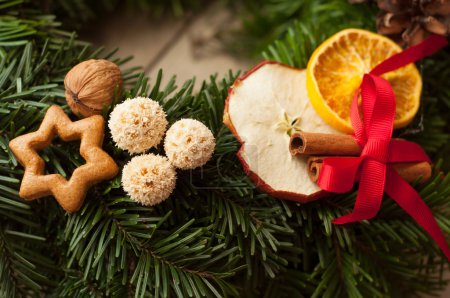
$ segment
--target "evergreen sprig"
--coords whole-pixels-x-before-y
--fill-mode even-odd
[[[147,14],[152,17],[160,18],[164,16],[169,16],[180,17],[189,12],[200,10],[208,1],[202,0],[169,0],[165,1],[153,0],[126,0],[128,1],[112,0],[93,1],[85,0],[41,0],[39,1],[34,1],[35,7],[41,9],[46,12],[51,12],[65,19],[65,27],[80,29],[89,22],[95,22],[99,15],[111,14],[120,11],[126,11],[131,14],[137,11]],[[28,1],[33,5],[33,1],[25,0],[18,1]]]
[[[282,42],[276,42],[276,40],[281,39],[288,32],[292,33],[292,29],[296,22],[307,25],[307,30],[312,30],[308,35],[312,34],[317,38],[319,33],[322,38],[328,37],[330,32],[336,32],[342,29],[352,27],[369,29],[373,30],[375,26],[375,20],[377,7],[372,3],[369,5],[351,5],[348,0],[245,0],[243,1],[231,1],[236,10],[236,13],[240,15],[243,21],[242,30],[234,33],[230,43],[232,49],[241,55],[243,53],[253,57],[259,57],[261,52],[266,50],[269,45],[273,44],[282,46]],[[314,49],[301,49],[293,44],[285,44],[296,51],[310,51]],[[299,55],[301,56],[292,55],[283,59],[306,59],[310,56]],[[312,41],[320,42],[320,39],[313,39]],[[273,48],[268,50],[273,52]]]
[[[356,192],[306,204],[298,204],[275,199],[259,191],[244,173],[235,155],[240,145],[222,123],[224,103],[230,86],[239,73],[230,72],[223,80],[213,75],[194,92],[195,80],[190,80],[178,87],[174,77],[162,86],[162,71],[154,78],[148,78],[137,69],[127,69],[125,62],[130,58],[122,59],[77,40],[76,35],[63,31],[55,16],[43,14],[29,3],[10,0],[0,3],[0,297],[21,297],[51,295],[60,297],[220,297],[224,296],[261,297],[392,297],[423,292],[434,293],[445,285],[442,274],[447,263],[429,236],[390,199],[385,197],[379,216],[369,222],[346,226],[333,226],[331,220],[352,210]],[[64,98],[63,77],[72,66],[88,58],[106,58],[122,66],[126,86],[115,103],[129,97],[148,96],[160,102],[172,123],[182,117],[198,118],[212,129],[217,141],[215,153],[211,161],[199,170],[178,172],[177,188],[170,199],[154,207],[143,207],[132,201],[122,190],[120,177],[97,185],[89,191],[83,208],[75,214],[65,214],[51,197],[27,203],[18,197],[18,190],[23,171],[8,147],[8,141],[18,135],[36,130],[48,107],[53,104],[61,105],[69,113]],[[437,82],[446,82],[447,67],[439,67],[446,52],[423,62],[425,77],[423,121],[404,132],[405,136],[417,138],[428,151],[436,155],[433,179],[423,184],[417,182],[416,187],[446,233],[450,233],[450,174],[445,174],[446,164],[436,159],[447,143],[448,95],[445,84],[431,85]],[[330,18],[337,16],[340,23],[357,14],[352,10],[318,1],[322,10],[318,19],[317,11],[291,26],[284,38],[274,43],[265,53],[265,57],[303,68],[313,49],[330,34],[339,29]],[[76,144],[64,143],[56,139],[53,145],[39,153],[46,162],[46,171],[67,176],[83,162]],[[115,147],[107,132],[103,146],[121,166],[130,160],[131,156]],[[366,14],[360,14],[359,19],[374,18],[370,8]],[[282,0],[271,0],[272,4],[289,4]],[[163,153],[162,148],[155,148],[152,152]],[[261,11],[270,12],[267,5]]]

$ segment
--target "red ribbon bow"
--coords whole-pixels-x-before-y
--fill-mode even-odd
[[[334,220],[333,224],[344,224],[373,218],[379,211],[384,191],[421,226],[430,234],[450,261],[450,250],[443,234],[431,212],[418,193],[405,181],[400,177],[392,167],[392,163],[429,161],[428,157],[419,145],[406,141],[392,139],[393,126],[395,115],[395,95],[388,81],[378,76],[384,73],[394,70],[432,54],[447,45],[447,41],[444,37],[433,35],[423,42],[389,58],[374,68],[369,74],[365,74],[360,88],[355,95],[351,108],[351,120],[354,131],[354,138],[363,150],[360,157],[331,157],[324,160],[321,173],[318,182],[319,187],[330,192],[347,192],[351,190],[355,181],[359,181],[359,189],[353,212]],[[364,123],[361,121],[358,105],[358,97],[360,93],[362,98],[361,107]]]

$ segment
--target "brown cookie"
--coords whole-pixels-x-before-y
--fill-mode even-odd
[[[34,200],[52,194],[64,210],[71,213],[79,210],[83,203],[88,189],[101,181],[113,178],[118,172],[118,167],[114,161],[102,148],[105,122],[102,116],[96,115],[74,122],[73,123],[59,106],[50,106],[38,130],[18,137],[10,141],[9,146],[19,162],[24,166],[25,170],[19,193],[24,200]],[[81,140],[80,153],[85,160],[85,164],[75,169],[71,177],[68,181],[58,174],[44,175],[45,162],[37,152],[50,145],[56,134],[64,141]]]

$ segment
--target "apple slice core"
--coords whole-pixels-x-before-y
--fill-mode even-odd
[[[237,79],[229,91],[224,114],[224,122],[242,144],[238,156],[246,172],[252,179],[254,183],[264,191],[276,197],[301,202],[306,202],[318,198],[323,194],[318,186],[309,179],[307,171],[307,158],[292,156],[289,151],[290,134],[295,130],[301,130],[310,132],[331,133],[339,134],[339,132],[327,124],[315,111],[307,95],[306,84],[306,71],[269,61],[265,61],[256,66],[241,78]]]

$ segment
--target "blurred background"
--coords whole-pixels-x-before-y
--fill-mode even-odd
[[[101,18],[92,19],[87,29],[81,31],[81,38],[99,46],[104,46],[108,51],[119,47],[118,57],[134,56],[128,66],[141,66],[151,79],[155,77],[159,69],[163,69],[166,76],[163,81],[167,81],[170,75],[176,75],[179,82],[183,82],[195,76],[198,82],[205,80],[212,74],[217,73],[218,77],[222,77],[230,70],[248,69],[255,60],[250,51],[235,44],[231,44],[232,40],[229,35],[240,32],[242,24],[230,5],[222,1],[205,1],[197,0],[192,2],[193,8],[185,12],[182,6],[161,7],[161,11],[151,9],[142,2],[142,14],[136,14],[136,10],[125,6],[125,13],[118,11],[103,13]]]
[[[97,46],[105,46],[106,50],[119,49],[117,54],[121,57],[134,56],[127,66],[140,66],[153,79],[159,69],[164,69],[165,81],[169,79],[169,74],[176,75],[179,83],[196,76],[198,82],[208,78],[212,73],[217,73],[219,78],[230,70],[245,70],[262,58],[262,54],[278,38],[282,37],[291,27],[303,19],[315,19],[320,17],[320,10],[325,8],[323,4],[315,5],[314,0],[299,1],[273,0],[244,0],[240,1],[224,0],[106,0],[99,1],[78,0],[41,0],[48,11],[64,17],[63,27],[77,31],[80,39],[88,41]],[[353,5],[345,1],[329,1],[328,6],[338,5],[340,10],[343,7],[350,15],[357,15],[354,19],[346,19],[345,28],[354,25],[375,29],[375,18],[371,19],[366,17],[369,11],[374,12],[379,9],[374,5]],[[337,12],[336,17],[337,27],[343,27],[342,16]]]

